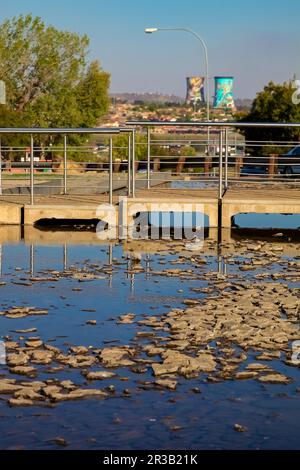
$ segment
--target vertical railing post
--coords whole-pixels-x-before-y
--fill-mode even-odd
[[[1,137],[0,140],[0,195],[4,194],[3,193],[2,188],[2,146]]]
[[[240,178],[240,174],[241,168],[243,165],[243,157],[241,156],[237,156],[235,160],[235,178]]]
[[[113,141],[112,137],[110,137],[109,142],[109,204],[113,205]]]
[[[132,133],[132,195],[133,199],[135,196],[135,192],[136,180],[135,182],[136,176],[136,165],[135,161],[136,157],[135,152],[136,149],[135,148],[136,143],[135,140],[135,130],[133,130]]]
[[[31,133],[30,144],[30,204],[33,205],[34,203],[34,143],[33,136]]]
[[[207,130],[207,154],[209,157],[210,153],[210,128],[208,125]]]
[[[228,159],[229,155],[228,142],[228,130],[226,127],[225,132],[225,179],[225,190],[229,189],[228,188]]]
[[[273,179],[274,178],[278,171],[278,155],[276,154],[270,154],[269,159],[269,169],[268,167],[269,178]]]
[[[131,195],[131,133],[129,133],[128,136],[128,187],[127,196],[130,197]]]
[[[209,179],[211,170],[212,164],[212,157],[208,156],[205,156],[204,167],[204,177]]]
[[[223,196],[223,130],[220,130],[219,141],[219,200],[222,200]]]
[[[151,130],[149,126],[147,128],[147,188],[149,191],[151,184],[150,186],[150,182],[151,160]]]
[[[67,195],[67,135],[64,135],[64,157],[63,174],[63,187],[64,185],[63,194],[66,195]]]

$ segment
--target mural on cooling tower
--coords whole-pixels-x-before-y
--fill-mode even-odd
[[[186,100],[187,104],[191,105],[195,105],[200,103],[204,103],[205,100],[204,95],[204,77],[187,77],[187,95]]]
[[[217,76],[219,77],[215,77],[215,91],[214,108],[219,109],[235,109],[235,105],[233,95],[233,87],[234,77],[221,77]]]

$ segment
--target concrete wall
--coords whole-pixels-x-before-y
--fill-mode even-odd
[[[237,202],[238,201],[229,201],[223,200],[222,207],[222,228],[230,228],[232,225],[232,217],[239,214],[249,213],[270,214],[300,214],[300,201],[296,202],[291,199],[291,201],[280,201],[260,200],[262,201],[252,200],[254,201],[249,200]]]
[[[22,219],[22,206],[20,205],[8,204],[1,204],[0,207],[0,225],[21,225]]]

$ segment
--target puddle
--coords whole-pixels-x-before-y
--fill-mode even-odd
[[[18,342],[23,349],[29,337],[39,337],[44,344],[58,348],[62,355],[71,355],[70,348],[81,346],[88,348],[87,356],[97,358],[105,348],[128,347],[135,351],[133,365],[111,368],[99,363],[85,369],[111,372],[117,375],[100,381],[86,381],[83,367],[72,367],[56,360],[49,364],[32,364],[38,373],[35,378],[13,374],[7,364],[0,364],[0,379],[9,378],[19,381],[40,381],[51,386],[69,380],[83,389],[100,389],[109,395],[105,399],[93,398],[57,402],[46,399],[42,406],[8,406],[9,394],[0,394],[0,449],[58,449],[55,439],[64,438],[68,449],[261,449],[293,449],[299,446],[300,424],[297,411],[300,405],[299,368],[287,363],[292,348],[291,341],[272,350],[281,356],[265,361],[256,359],[259,353],[253,346],[247,347],[225,338],[224,329],[220,339],[205,340],[194,349],[189,336],[187,354],[194,356],[198,350],[213,354],[217,363],[215,372],[201,372],[190,379],[179,373],[171,374],[171,379],[177,382],[176,390],[152,384],[163,377],[153,376],[153,363],[162,363],[159,355],[147,356],[144,347],[168,344],[171,332],[166,322],[161,329],[143,324],[154,316],[160,323],[171,311],[191,309],[207,302],[207,322],[210,322],[210,298],[219,297],[221,310],[236,297],[244,298],[235,292],[241,284],[266,286],[270,283],[290,286],[291,305],[273,321],[288,321],[290,338],[298,323],[293,309],[299,296],[300,280],[299,260],[300,248],[299,243],[288,243],[240,239],[235,230],[224,232],[222,244],[218,246],[214,230],[209,231],[203,248],[196,252],[186,251],[184,243],[179,241],[127,242],[123,244],[101,245],[93,233],[49,233],[25,228],[24,239],[15,232],[15,244],[7,243],[2,235],[0,292],[1,298],[0,332],[2,341]],[[231,375],[222,377],[233,347],[235,357],[246,356],[232,374],[244,370],[250,364],[259,362],[290,380],[285,384],[261,383],[256,377],[237,381]],[[19,318],[9,318],[6,313],[15,307],[33,307],[47,311],[47,315],[30,315]],[[255,317],[245,316],[247,328],[255,328]],[[266,289],[258,295],[259,290],[253,293],[261,303],[268,294]],[[253,308],[266,309],[265,321],[269,318],[268,308],[254,303]],[[284,303],[287,293],[285,289],[277,298]],[[245,428],[245,432],[236,432],[236,423]],[[270,339],[266,335],[264,351],[268,349]],[[177,336],[185,330],[183,325],[177,329]],[[33,329],[37,331],[30,333],[19,332]],[[176,352],[187,353],[184,347]]]

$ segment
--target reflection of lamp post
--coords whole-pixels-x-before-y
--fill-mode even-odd
[[[145,28],[145,33],[150,34],[160,31],[181,31],[186,32],[193,35],[201,44],[204,50],[205,59],[206,77],[206,87],[207,93],[206,91],[207,118],[207,122],[209,122],[210,118],[210,110],[209,97],[210,99],[209,90],[209,73],[208,56],[208,52],[206,43],[204,41],[201,36],[192,30],[187,28],[147,28],[146,30]]]

